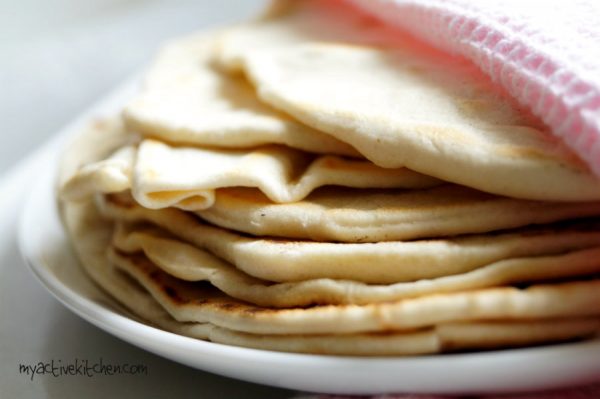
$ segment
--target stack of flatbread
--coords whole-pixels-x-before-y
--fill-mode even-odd
[[[164,47],[148,72],[141,90],[118,117],[93,122],[64,155],[60,180],[61,213],[83,267],[99,285],[143,319],[166,330],[214,342],[281,351],[351,355],[408,355],[524,346],[594,337],[600,323],[600,182],[574,154],[465,61],[441,54],[333,0],[278,1],[263,17],[243,25],[175,40]]]

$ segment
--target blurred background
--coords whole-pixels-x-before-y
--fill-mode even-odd
[[[266,0],[6,0],[0,0],[0,129],[0,177],[27,154],[118,84],[146,65],[162,41],[173,36],[245,19],[259,12]]]

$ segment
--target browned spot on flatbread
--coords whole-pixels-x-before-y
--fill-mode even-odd
[[[113,249],[118,256],[129,259],[132,265],[151,280],[153,284],[160,288],[169,298],[178,304],[185,304],[187,301],[179,295],[178,290],[174,287],[170,285],[165,277],[169,277],[166,273],[162,272],[153,264],[149,260],[143,253],[139,252],[131,254],[121,251],[117,249]]]
[[[174,288],[167,286],[165,288],[164,286],[164,291],[170,298],[179,303],[181,303],[183,302],[181,298],[179,296]]]
[[[111,194],[105,194],[105,201],[110,205],[123,208],[129,209],[133,208],[137,206],[129,193],[113,193]]]

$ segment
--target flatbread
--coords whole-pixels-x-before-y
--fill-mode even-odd
[[[585,338],[597,333],[599,326],[599,280],[547,283],[520,289],[512,287],[477,289],[465,292],[426,294],[418,298],[377,304],[316,306],[281,309],[265,305],[261,307],[233,298],[206,282],[185,282],[164,272],[149,259],[165,260],[163,267],[176,257],[181,260],[201,250],[170,236],[176,230],[184,234],[183,239],[199,244],[203,233],[215,233],[211,240],[227,237],[220,250],[234,249],[233,254],[250,254],[257,249],[275,260],[282,259],[273,249],[287,250],[292,259],[314,243],[295,241],[273,240],[257,240],[206,225],[193,216],[174,209],[140,212],[141,207],[132,203],[128,193],[98,200],[104,212],[120,219],[135,222],[151,221],[171,232],[166,234],[155,227],[134,226],[160,239],[156,248],[134,242],[108,251],[119,263],[120,271],[108,260],[107,251],[110,247],[115,221],[104,218],[86,193],[80,202],[59,202],[62,218],[75,250],[85,270],[101,287],[143,319],[168,331],[221,343],[271,350],[311,353],[348,355],[415,355],[462,350],[510,347]],[[105,121],[96,121],[84,134],[76,139],[62,161],[59,182],[62,187],[78,175],[89,184],[82,192],[106,191],[115,192],[127,190],[128,167],[136,156],[136,136],[127,134],[118,123],[108,128]],[[578,273],[594,273],[597,241],[595,233],[584,227],[567,228],[553,227],[556,236],[540,228],[488,237],[500,243],[500,251],[508,250],[502,257],[521,253],[555,255],[536,258],[529,257],[519,268],[531,279],[544,267],[544,277],[572,277]],[[514,265],[524,259],[498,261],[491,266],[504,265],[504,272],[517,270]],[[466,237],[466,242],[484,247],[488,238]],[[163,250],[162,243],[170,247],[184,245],[188,250],[174,253]],[[480,262],[491,253],[462,253]],[[107,179],[97,178],[93,165],[106,171]],[[109,152],[119,149],[116,158],[105,159]],[[132,248],[145,250],[133,254],[123,250]],[[213,268],[213,279],[225,269]],[[442,251],[439,255],[453,257],[453,253]],[[426,246],[423,253],[436,253]],[[460,237],[458,248],[466,248]],[[569,263],[570,270],[557,266]],[[204,252],[205,257],[214,260],[214,256]],[[499,273],[495,275],[507,279],[507,274]],[[490,269],[485,266],[471,273]]]
[[[257,235],[312,239],[320,241],[369,242],[411,239],[483,232],[600,214],[600,202],[565,203],[519,200],[496,196],[455,185],[442,185],[442,181],[405,169],[383,169],[365,161],[334,156],[312,156],[307,153],[279,146],[270,146],[252,150],[221,150],[171,146],[152,140],[143,140],[138,146],[128,145],[121,148],[108,158],[83,165],[61,187],[61,196],[69,200],[81,200],[98,193],[114,193],[133,188],[133,194],[138,203],[150,209],[172,207],[197,211],[202,218],[220,226]],[[364,189],[370,187],[388,187],[384,190]],[[255,186],[260,190],[253,190],[239,186]],[[362,189],[344,190],[342,186]],[[400,188],[411,190],[390,190]]]
[[[383,190],[349,189],[338,187],[325,187],[318,189],[301,201],[287,204],[274,203],[258,190],[249,188],[230,188],[217,190],[213,206],[196,212],[201,218],[219,226],[259,236],[269,236],[326,241],[353,242],[374,242],[450,236],[459,234],[480,233],[529,225],[549,223],[561,220],[594,216],[600,214],[600,202],[554,202],[519,200],[485,193],[460,186],[447,184],[428,189],[412,190]]]
[[[300,281],[321,278],[344,279],[374,284],[387,284],[463,273],[498,260],[523,256],[548,255],[600,245],[600,232],[594,224],[561,229],[556,226],[527,229],[490,235],[477,235],[453,238],[416,241],[396,241],[372,243],[334,243],[251,237],[204,223],[197,217],[176,209],[149,210],[138,205],[126,195],[111,195],[99,198],[100,206],[106,216],[125,222],[151,222],[172,234],[233,264],[239,269],[252,276],[266,280],[278,282]]]
[[[125,180],[122,165],[130,165],[131,161],[126,158],[126,148],[131,148],[133,144],[139,141],[139,137],[126,130],[120,118],[109,116],[110,117],[94,118],[84,125],[80,134],[76,135],[68,142],[59,166],[59,173],[57,184],[59,188],[64,186],[77,175],[81,175],[80,179],[85,180],[89,179],[83,175],[97,172],[84,171],[88,166],[107,158],[111,161],[106,167],[107,171],[103,173],[112,184],[119,185]],[[82,191],[91,190],[90,186],[82,187]],[[100,186],[99,181],[91,184],[91,186]],[[118,155],[119,150],[123,153]]]
[[[172,41],[161,51],[145,78],[142,92],[126,106],[123,115],[127,125],[131,130],[138,131],[148,137],[158,138],[169,142],[233,148],[244,148],[275,143],[305,150],[310,152],[359,156],[358,152],[347,144],[298,122],[258,100],[253,89],[242,76],[225,76],[209,62],[216,33],[201,33]]]
[[[234,76],[242,71],[248,54],[257,51],[273,48],[285,47],[308,42],[339,42],[354,45],[358,44],[381,47],[390,47],[406,41],[398,31],[362,12],[357,12],[343,0],[276,0],[276,7],[255,20],[235,26],[223,31],[217,36],[214,54],[215,62],[222,69],[229,72]]]
[[[110,264],[105,256],[105,250],[109,243],[113,225],[102,218],[92,202],[61,202],[61,213],[72,243],[84,269],[99,286],[138,316],[158,327],[178,334],[225,344],[277,351],[343,355],[378,356],[430,354],[449,351],[511,347],[578,339],[591,336],[599,331],[600,321],[596,318],[567,318],[546,320],[473,322],[451,323],[439,325],[432,328],[394,333],[386,332],[382,334],[306,335],[288,335],[248,334],[216,326],[209,323],[183,323],[175,321],[141,286]]]
[[[329,155],[316,156],[305,152],[281,146],[264,146],[249,150],[241,150],[189,147],[176,147],[158,141],[146,139],[137,146],[128,146],[120,149],[106,159],[88,164],[65,183],[61,191],[63,197],[70,200],[84,199],[97,193],[112,193],[130,189],[138,203],[150,209],[159,209],[173,206],[185,210],[199,210],[211,207],[214,203],[216,189],[223,187],[256,186],[274,202],[294,202],[303,199],[319,186],[334,185],[361,188],[404,188],[416,189],[432,187],[443,183],[438,180],[404,168],[388,169],[377,167],[368,161]]]
[[[304,123],[351,145],[375,164],[389,168],[403,166],[434,177],[493,193],[520,198],[543,200],[578,201],[600,199],[600,181],[580,159],[538,121],[529,116],[466,60],[451,57],[407,38],[400,32],[388,35],[395,42],[364,45],[368,40],[354,41],[358,33],[368,36],[372,28],[356,29],[356,33],[331,34],[331,25],[352,27],[360,19],[357,15],[348,17],[350,10],[334,19],[320,19],[319,2],[303,1],[274,17],[247,25],[224,35],[219,45],[218,60],[222,65],[232,67],[241,66],[255,86],[260,99]]]
[[[131,189],[131,170],[137,154],[137,147],[132,145],[128,145],[118,149],[108,157],[96,162],[84,163],[74,170],[70,177],[64,181],[59,187],[60,197],[64,198],[70,201],[77,200],[85,200],[98,193],[116,193]]]
[[[396,333],[331,335],[258,335],[242,333],[205,323],[182,323],[174,320],[144,289],[113,267],[104,255],[112,234],[113,224],[101,216],[91,201],[60,203],[61,214],[75,250],[84,268],[96,283],[137,315],[159,327],[175,333],[222,343],[263,349],[309,353],[370,356],[377,355],[408,355],[434,353],[452,350],[509,347],[584,338],[594,334],[598,329],[598,320],[594,318],[581,318],[523,321],[460,323],[451,323],[423,330]],[[109,147],[96,146],[95,151],[69,152],[62,165],[60,181],[75,171],[91,153],[103,154]]]
[[[418,355],[473,350],[507,348],[569,340],[590,336],[597,332],[599,323],[596,319],[582,318],[547,321],[506,322],[485,322],[451,323],[436,326],[428,329],[412,332],[373,334],[317,335],[261,335],[247,334],[221,328],[212,331],[211,341],[251,347],[259,349],[318,354],[367,356]]]
[[[209,284],[202,282],[192,283],[177,279],[162,271],[142,254],[121,254],[116,265],[136,280],[178,321],[207,323],[233,330],[255,334],[341,334],[412,330],[450,322],[475,321],[544,319],[570,317],[590,317],[600,315],[600,280],[579,281],[564,283],[534,285],[524,289],[509,287],[499,287],[463,292],[430,295],[411,299],[369,305],[333,305],[280,309],[253,305],[231,298]]]
[[[280,146],[265,146],[250,151],[242,150],[223,150],[182,147],[174,147],[152,140],[145,140],[140,145],[133,173],[132,193],[137,202],[148,208],[155,209],[173,206],[187,210],[207,209],[214,204],[214,190],[223,187],[257,187],[274,202],[283,203],[295,202],[304,198],[318,186],[335,185],[362,188],[379,187],[425,188],[441,184],[439,180],[403,168],[395,169],[386,169],[378,167],[369,162],[334,156],[312,156],[308,153]]]
[[[203,250],[175,239],[159,229],[150,227],[118,225],[113,240],[113,247],[109,252],[109,259],[116,264],[129,261],[121,253],[134,254],[140,252],[166,273],[184,281],[207,281],[227,295],[256,305],[280,308],[329,304],[366,304],[390,301],[441,293],[461,291],[520,283],[570,278],[600,274],[600,247],[571,252],[559,255],[518,258],[499,261],[463,274],[426,280],[388,285],[372,285],[346,280],[320,279],[278,284],[254,278],[239,270],[232,265]]]

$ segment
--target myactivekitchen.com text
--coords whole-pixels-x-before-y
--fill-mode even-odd
[[[86,377],[124,375],[148,375],[148,366],[141,364],[131,364],[127,363],[113,364],[105,362],[102,358],[93,362],[87,359],[77,359],[67,362],[53,359],[49,361],[30,364],[19,364],[19,374],[30,376],[31,381],[36,376],[51,376],[55,378],[69,376],[81,376]]]

